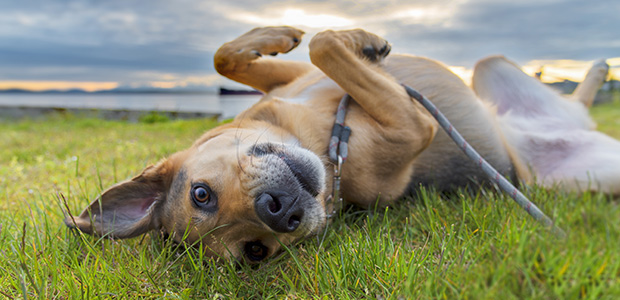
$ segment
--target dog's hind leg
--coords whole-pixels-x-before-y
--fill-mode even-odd
[[[264,55],[274,56],[280,53],[287,53],[299,45],[304,32],[295,28],[284,26],[282,27],[272,27],[256,28],[232,41],[222,45],[214,55],[214,64],[217,71],[221,74],[235,81],[248,85],[264,92],[268,92],[277,87],[290,82],[314,68],[311,64],[304,62],[285,61],[260,58]]]
[[[587,107],[591,106],[598,91],[605,80],[607,76],[609,68],[608,64],[603,60],[599,60],[592,65],[585,78],[577,87],[573,93],[572,92],[571,98],[582,103]]]
[[[500,126],[508,144],[515,149],[520,159],[531,168],[538,183],[547,187],[560,186],[566,190],[580,191],[589,190],[601,191],[620,195],[620,142],[593,129],[593,124],[584,105],[579,102],[569,100],[533,78],[526,75],[514,64],[501,57],[492,57],[483,60],[476,65],[473,88],[481,98],[496,104],[498,108]],[[588,75],[586,86],[591,84],[590,89],[599,75]]]
[[[578,102],[568,100],[556,91],[542,83],[538,80],[525,74],[517,65],[500,56],[491,56],[480,61],[475,65],[472,86],[476,94],[483,100],[494,104],[497,108],[497,112],[500,117],[504,117],[504,123],[507,119],[528,118],[555,128],[581,128],[588,129],[593,128],[594,124],[589,117],[586,107]]]

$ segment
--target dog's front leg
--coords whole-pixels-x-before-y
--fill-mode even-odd
[[[383,71],[378,64],[389,52],[391,47],[385,40],[373,34],[357,29],[346,31],[325,31],[316,35],[310,43],[310,55],[311,61],[333,80],[339,84],[380,126],[415,131],[413,135],[417,140],[413,143],[425,147],[432,141],[436,128],[435,123],[421,105],[411,100],[401,85],[392,77]]]
[[[390,47],[386,41],[375,35],[359,29],[349,31],[327,31],[317,34],[310,43],[310,57],[312,62],[349,94],[356,102],[349,105],[350,113],[345,121],[353,130],[349,143],[350,155],[342,170],[341,193],[347,201],[365,207],[370,207],[378,203],[382,205],[387,204],[402,195],[410,181],[414,161],[431,143],[436,132],[437,124],[421,105],[411,99],[400,84],[380,67],[379,62],[389,53]]]
[[[251,86],[264,92],[268,92],[277,87],[290,82],[308,71],[313,69],[312,65],[304,62],[283,61],[272,59],[258,59],[265,55],[275,56],[279,53],[287,53],[299,45],[304,31],[291,27],[284,26],[282,27],[270,27],[256,28],[232,41],[222,45],[214,55],[214,64],[216,69],[220,74],[238,82]]]

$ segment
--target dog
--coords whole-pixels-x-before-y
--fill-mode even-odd
[[[360,29],[343,31],[324,31],[314,36],[309,44],[310,63],[285,61],[267,57],[289,52],[298,46],[304,32],[293,27],[266,27],[254,29],[219,48],[214,57],[215,68],[220,74],[264,92],[264,97],[233,120],[208,131],[189,148],[145,169],[138,176],[108,188],[78,216],[66,218],[65,223],[86,233],[118,238],[130,238],[152,230],[161,230],[177,242],[202,243],[207,256],[257,263],[277,253],[281,247],[314,234],[325,226],[334,201],[331,197],[335,165],[326,158],[338,103],[346,93],[354,99],[348,106],[345,122],[352,130],[348,144],[349,154],[341,169],[341,193],[347,202],[362,207],[388,205],[403,195],[429,185],[441,191],[472,185],[484,185],[487,180],[476,163],[469,161],[425,109],[407,95],[401,84],[409,85],[433,101],[474,148],[503,175],[514,180],[579,191],[592,190],[616,194],[620,191],[620,142],[593,130],[587,109],[606,75],[606,64],[595,65],[570,102],[522,72],[516,65],[499,56],[484,59],[476,65],[472,89],[443,65],[430,59],[406,55],[389,55],[392,46],[379,36]]]

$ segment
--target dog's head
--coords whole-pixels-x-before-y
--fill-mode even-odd
[[[154,229],[161,229],[177,241],[188,243],[201,242],[207,255],[256,262],[277,253],[282,243],[286,245],[318,231],[325,224],[325,166],[317,155],[299,146],[299,142],[287,132],[259,124],[242,128],[229,123],[208,132],[189,149],[176,153],[154,166],[148,167],[137,177],[113,186],[104,192],[84,210],[80,216],[66,219],[65,224],[88,233],[123,238],[133,237]]]

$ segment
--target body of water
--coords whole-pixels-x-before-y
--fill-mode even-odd
[[[0,94],[0,110],[8,108],[47,109],[45,108],[84,110],[100,110],[154,111],[184,113],[198,113],[208,115],[218,115],[223,119],[233,117],[249,107],[260,99],[261,95],[228,95],[222,96],[215,94],[113,94],[40,94],[18,93]]]

